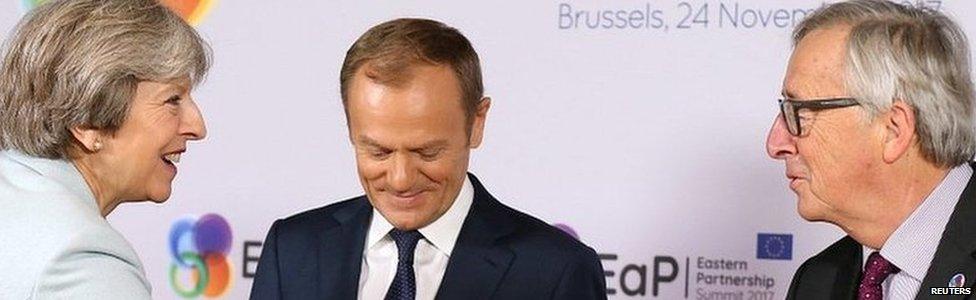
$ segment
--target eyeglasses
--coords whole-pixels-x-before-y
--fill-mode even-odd
[[[796,136],[801,136],[802,132],[801,119],[800,114],[801,110],[817,111],[829,109],[840,108],[859,105],[856,99],[852,98],[831,98],[827,99],[807,100],[800,101],[791,99],[779,99],[779,104],[783,118],[791,135]]]

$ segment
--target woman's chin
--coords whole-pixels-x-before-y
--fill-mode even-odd
[[[167,201],[168,199],[168,197],[164,197],[166,198],[152,198],[148,200],[150,201],[157,204],[161,204]]]
[[[171,187],[168,186],[164,188],[162,187],[154,191],[150,191],[149,196],[148,194],[147,200],[156,203],[161,203],[165,202],[170,198],[171,194]]]

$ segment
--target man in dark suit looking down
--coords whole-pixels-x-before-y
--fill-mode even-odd
[[[457,30],[435,21],[422,19],[398,19],[375,26],[358,39],[347,52],[340,75],[341,94],[348,122],[350,140],[354,148],[359,176],[366,195],[305,212],[275,222],[265,241],[252,289],[251,299],[476,299],[606,299],[603,269],[594,250],[542,221],[508,207],[491,196],[475,176],[467,172],[470,150],[480,146],[491,99],[484,97],[479,58],[468,40]]]

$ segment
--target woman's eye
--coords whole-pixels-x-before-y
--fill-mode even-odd
[[[182,99],[180,96],[176,95],[173,96],[167,99],[165,103],[168,104],[172,104],[176,105],[180,104],[180,103]]]

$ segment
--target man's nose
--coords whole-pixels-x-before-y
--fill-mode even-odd
[[[389,184],[391,189],[396,192],[409,192],[413,187],[415,182],[417,171],[415,166],[408,154],[396,154],[389,173]]]
[[[795,138],[789,133],[781,112],[774,120],[767,137],[766,146],[767,153],[772,159],[784,160],[789,157],[796,154]]]

